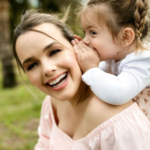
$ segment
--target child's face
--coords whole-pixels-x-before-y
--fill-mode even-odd
[[[104,23],[100,24],[96,16],[92,15],[91,14],[91,18],[85,19],[86,18],[81,18],[81,24],[83,29],[85,33],[85,36],[83,40],[86,44],[95,49],[99,53],[101,62],[102,61],[115,59],[113,60],[119,60],[119,57],[118,52],[122,51],[121,50],[121,46],[120,42],[116,40],[115,42],[114,42],[111,34],[107,27],[103,24]]]
[[[55,39],[53,39],[41,33],[36,32],[32,31],[29,31],[21,35],[18,39],[16,43],[16,50],[19,58],[29,79],[33,85],[34,85],[42,91],[47,94],[54,98],[62,100],[68,100],[74,97],[77,93],[81,83],[81,72],[77,62],[75,56],[72,46],[62,35],[62,34],[58,28],[54,25],[49,23],[45,23],[35,27],[34,29],[41,31],[49,35]]]

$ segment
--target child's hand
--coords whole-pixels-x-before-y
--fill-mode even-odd
[[[83,72],[84,73],[90,69],[96,67],[98,67],[100,60],[100,58],[96,50],[93,49],[84,44],[83,42],[78,40],[79,39],[74,39],[72,42],[75,52],[77,59],[78,62],[80,67]]]
[[[82,38],[80,36],[76,35],[74,35],[74,38],[80,40],[78,41],[82,41]]]

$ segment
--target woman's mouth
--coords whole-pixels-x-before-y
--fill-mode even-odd
[[[50,86],[53,87],[57,87],[64,83],[65,80],[67,76],[67,73],[66,73],[64,74],[63,74],[55,80],[49,83]]]
[[[68,74],[66,71],[65,73],[59,76],[59,77],[52,81],[46,84],[50,86],[49,87],[53,90],[57,91],[62,89],[67,85],[68,81]]]

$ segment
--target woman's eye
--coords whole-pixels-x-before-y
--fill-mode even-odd
[[[91,35],[95,35],[96,33],[97,32],[91,31],[90,30]]]
[[[28,71],[32,69],[33,68],[39,64],[37,63],[34,63],[30,64],[27,68]]]
[[[61,51],[60,49],[56,49],[50,52],[50,56],[51,56]]]

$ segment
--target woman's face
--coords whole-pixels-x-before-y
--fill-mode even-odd
[[[81,82],[81,72],[74,53],[72,45],[63,37],[60,31],[55,25],[48,23],[43,23],[43,24],[36,26],[34,29],[41,31],[49,35],[55,39],[53,39],[41,33],[35,32],[33,31],[29,31],[23,34],[17,39],[16,46],[16,51],[26,73],[31,83],[41,90],[42,91],[47,94],[54,98],[62,100],[67,100],[71,99],[76,96],[77,91],[78,92]]]

